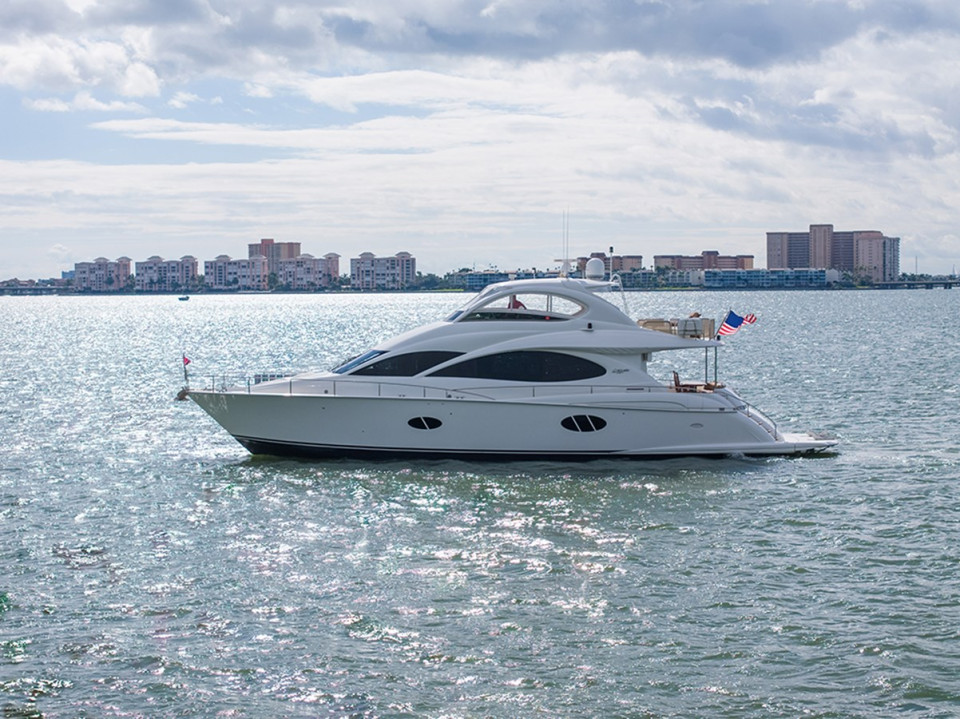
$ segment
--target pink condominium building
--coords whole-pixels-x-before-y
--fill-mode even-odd
[[[416,281],[416,259],[409,252],[399,252],[394,256],[378,257],[368,251],[350,260],[351,274],[351,288],[362,290],[396,290],[403,289]]]
[[[233,259],[227,255],[221,255],[213,260],[204,261],[205,288],[213,290],[230,290],[263,291],[267,290],[269,277],[267,259],[260,255],[246,259]]]
[[[195,257],[188,255],[176,260],[165,260],[159,256],[153,256],[142,262],[135,262],[135,289],[139,291],[171,292],[195,288],[198,283],[198,262]]]
[[[896,281],[900,274],[900,237],[886,237],[882,232],[873,230],[849,231],[835,231],[832,224],[810,225],[808,232],[767,232],[767,265],[769,269],[788,268],[820,268],[833,269],[877,282]]]
[[[268,274],[279,275],[280,263],[285,260],[295,259],[301,255],[301,242],[277,242],[273,239],[266,238],[256,243],[248,244],[248,258],[252,259],[259,256],[266,258]]]
[[[131,259],[127,257],[120,257],[115,262],[99,256],[95,261],[76,263],[74,267],[74,287],[77,291],[86,292],[114,292],[126,289],[131,277]]]
[[[302,254],[293,258],[283,259],[278,262],[277,281],[279,286],[284,289],[309,291],[334,286],[339,276],[339,255],[335,253],[329,253],[320,259],[308,254]]]
[[[718,251],[710,250],[695,256],[671,255],[655,255],[654,260],[654,267],[676,270],[738,269],[742,270],[754,268],[754,255],[721,255]]]

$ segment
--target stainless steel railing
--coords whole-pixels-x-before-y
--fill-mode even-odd
[[[780,439],[779,431],[775,421],[760,410],[747,403],[744,403],[743,413],[755,422],[771,435],[775,439]]]
[[[448,388],[436,385],[428,386],[419,383],[349,380],[301,377],[296,379],[288,373],[264,373],[238,377],[225,375],[212,376],[207,391],[255,393],[267,391],[299,396],[327,396],[415,398],[426,399],[500,400],[601,395],[606,394],[656,394],[667,398],[678,393],[672,385],[566,385],[544,384],[514,385],[503,387],[468,387]],[[705,411],[738,411],[744,413],[773,436],[777,436],[777,425],[767,416],[731,392],[705,389],[701,392],[683,391],[684,395],[711,396],[721,401],[717,404],[690,408]],[[274,383],[268,390],[265,383]]]

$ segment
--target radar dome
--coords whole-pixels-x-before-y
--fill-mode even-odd
[[[592,280],[603,280],[605,276],[605,266],[603,260],[595,257],[590,259],[586,264],[585,271],[585,278]]]

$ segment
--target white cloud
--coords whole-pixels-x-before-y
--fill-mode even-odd
[[[154,96],[159,93],[159,79],[154,71],[143,63],[132,60],[126,48],[119,42],[53,37],[21,38],[14,44],[0,44],[0,83],[22,90],[44,89],[50,91],[67,91],[95,87],[133,97]]]
[[[82,13],[91,7],[97,4],[98,0],[63,0],[65,5],[76,12]]]
[[[142,113],[147,111],[142,105],[135,103],[118,101],[104,102],[99,101],[87,92],[79,92],[75,97],[72,104],[73,109],[104,112],[127,112]]]
[[[190,104],[198,102],[202,99],[197,95],[192,93],[180,91],[174,94],[167,104],[176,109],[184,109]]]
[[[24,101],[25,106],[37,111],[50,112],[89,111],[116,113],[116,112],[133,113],[143,113],[147,110],[140,104],[120,101],[102,102],[93,97],[89,92],[80,91],[69,102],[56,98],[29,100]]]
[[[245,83],[244,88],[245,94],[250,97],[256,98],[267,99],[271,98],[275,95],[268,86],[263,84]]]
[[[46,252],[47,256],[60,265],[64,265],[70,263],[73,259],[74,255],[71,249],[65,245],[58,243],[48,248]]]
[[[55,98],[48,98],[46,99],[24,99],[24,105],[29,108],[37,111],[46,112],[67,112],[71,110],[71,105],[65,101]]]
[[[141,62],[132,62],[124,68],[122,77],[117,83],[117,89],[120,94],[130,97],[154,97],[159,95],[161,83],[159,78],[154,70]]]

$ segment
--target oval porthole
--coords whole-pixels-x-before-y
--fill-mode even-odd
[[[441,420],[433,417],[415,417],[408,420],[408,425],[415,429],[428,430],[436,429],[442,425]]]
[[[606,420],[600,417],[592,415],[575,415],[564,418],[561,422],[561,426],[570,431],[579,432],[589,432],[598,431],[604,428],[607,424]]]

